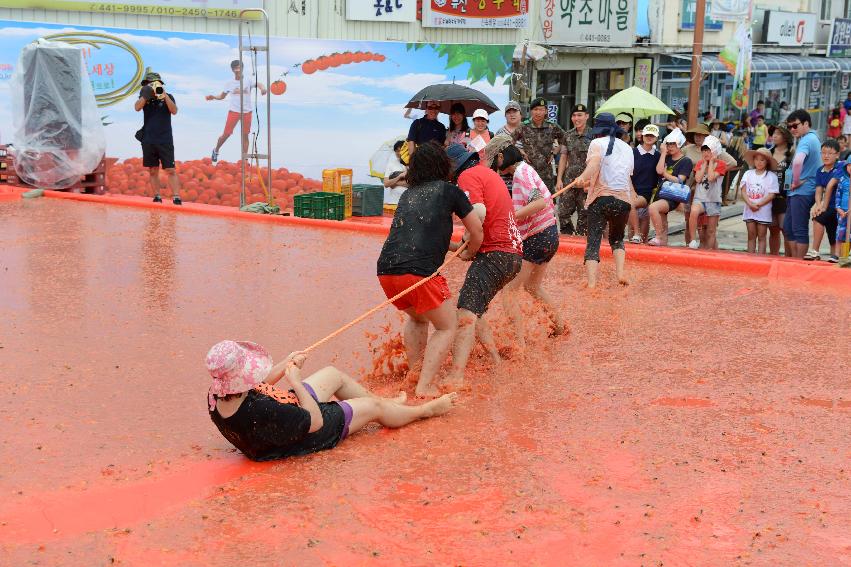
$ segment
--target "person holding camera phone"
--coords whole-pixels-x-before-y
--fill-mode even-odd
[[[166,92],[164,84],[159,74],[149,71],[142,80],[140,94],[134,106],[135,110],[143,112],[144,120],[143,128],[135,135],[142,145],[144,167],[148,168],[150,183],[154,194],[153,201],[161,204],[159,172],[160,165],[166,171],[174,205],[181,205],[180,184],[175,167],[173,137],[170,117],[178,112],[174,96]]]

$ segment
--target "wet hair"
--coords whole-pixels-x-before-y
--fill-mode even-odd
[[[393,148],[394,152],[399,150],[404,146],[406,142],[402,140],[398,140],[394,143]]]
[[[233,69],[242,68],[242,64],[240,60],[236,59],[238,60],[235,60],[231,61],[230,65],[231,69]]]
[[[452,104],[450,110],[449,131],[451,132],[456,130],[455,125],[451,118],[452,114],[457,112],[462,114],[463,118],[462,121],[458,127],[457,130],[462,132],[466,132],[470,131],[470,128],[468,120],[466,116],[466,110],[463,104],[457,102]]]
[[[837,141],[833,139],[827,139],[826,141],[822,143],[821,147],[823,148],[827,148],[832,149],[838,153],[841,150]]]
[[[410,165],[406,176],[409,187],[413,187],[427,182],[443,180],[444,181],[448,179],[451,171],[451,166],[450,161],[443,147],[432,141],[418,147],[410,159]]]
[[[805,122],[810,125],[812,124],[811,116],[806,110],[802,109],[797,109],[790,113],[786,120],[788,124],[788,122],[797,120],[803,123]]]
[[[503,162],[499,169],[504,170],[514,165],[523,161],[523,156],[517,147],[513,145],[509,145],[501,151],[503,158]],[[495,171],[497,169],[497,160],[494,160],[493,166]]]

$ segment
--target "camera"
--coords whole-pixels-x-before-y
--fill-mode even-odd
[[[163,99],[165,95],[165,92],[161,82],[157,81],[152,81],[150,85],[158,99]]]

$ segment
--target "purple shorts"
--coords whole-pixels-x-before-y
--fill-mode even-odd
[[[337,401],[335,402],[342,409],[344,416],[344,428],[340,440],[345,439],[349,433],[349,429],[353,416],[353,410],[350,404],[345,401]],[[302,382],[303,386],[312,397],[319,403],[320,403],[314,390],[310,384],[306,382]]]

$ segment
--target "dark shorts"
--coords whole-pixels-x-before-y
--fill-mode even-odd
[[[510,282],[519,272],[522,266],[522,258],[519,254],[497,251],[476,254],[467,272],[464,283],[459,293],[458,308],[468,310],[481,318],[487,310],[490,302],[501,289]]]
[[[547,263],[553,258],[558,249],[560,240],[558,227],[553,225],[527,238],[523,242],[523,260],[538,265]]]
[[[794,242],[805,244],[809,243],[809,231],[810,211],[814,203],[815,199],[814,195],[792,195],[787,197],[787,211],[785,216],[783,229],[787,239]]]
[[[353,416],[353,410],[350,404],[345,401],[336,401],[335,403],[339,406],[343,413],[344,418],[344,422],[342,434],[340,436],[339,441],[341,441],[347,437],[349,433],[349,429]],[[312,386],[306,382],[301,382],[307,392],[319,403],[321,403],[318,398]]]
[[[785,214],[787,209],[787,199],[786,195],[777,194],[771,202],[772,204],[772,215]]]
[[[142,144],[143,156],[143,166],[150,168],[162,166],[165,169],[171,169],[175,167],[174,152],[174,148],[173,144],[166,145],[162,144]]]
[[[838,219],[835,208],[830,208],[812,219],[824,226],[826,232],[831,246],[835,244],[836,240],[836,232],[838,225]]]
[[[670,199],[666,199],[662,198],[664,199],[658,199],[664,201],[668,204],[669,208],[669,212],[675,211],[682,203]],[[685,205],[688,206],[687,202]]]
[[[636,194],[644,198],[648,204],[652,201],[653,194],[656,188],[652,187],[647,189],[636,189]]]

